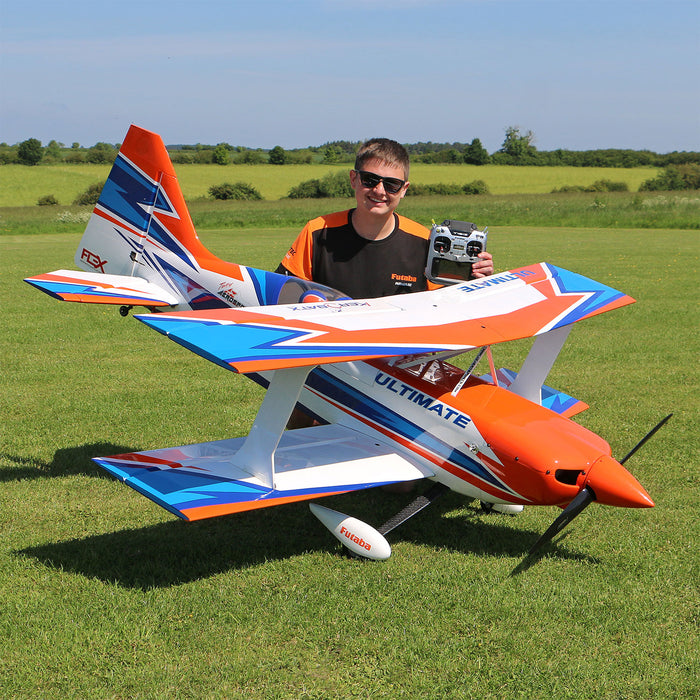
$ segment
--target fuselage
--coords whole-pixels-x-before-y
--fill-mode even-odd
[[[472,376],[454,396],[452,392],[465,371],[444,361],[434,360],[404,368],[395,367],[387,360],[375,360],[368,362],[354,362],[318,367],[310,375],[298,401],[320,421],[343,424],[385,442],[390,441],[406,458],[420,462],[434,471],[436,479],[459,493],[488,502],[530,505],[565,505],[573,499],[590,476],[594,466],[604,464],[607,470],[628,472],[610,457],[610,446],[606,441],[577,423],[488,381]],[[612,505],[645,506],[646,493],[630,474],[629,494],[620,496]]]

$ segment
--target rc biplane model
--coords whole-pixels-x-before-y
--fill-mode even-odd
[[[561,506],[563,511],[530,551],[536,551],[593,501],[613,506],[643,508],[655,505],[642,486],[612,455],[607,441],[569,419],[588,406],[544,383],[574,323],[634,302],[629,296],[590,279],[543,262],[425,292],[374,299],[352,299],[319,284],[223,261],[210,254],[197,237],[165,146],[157,134],[131,126],[77,249],[75,261],[82,271],[61,270],[25,279],[28,283],[61,300],[116,305],[125,317],[135,305],[147,308],[135,318],[197,354],[231,371],[242,373],[268,389],[247,437],[95,458],[95,463],[178,517],[195,520],[418,479],[428,479],[434,484],[379,529],[312,502],[311,510],[352,553],[371,559],[385,559],[392,551],[384,535],[449,489],[507,513],[530,505]],[[529,337],[536,339],[519,372],[494,369],[490,345]],[[295,404],[317,421],[311,428],[284,430]],[[467,371],[447,361],[471,350],[476,356]],[[491,369],[488,375],[476,376],[473,370],[484,353]]]

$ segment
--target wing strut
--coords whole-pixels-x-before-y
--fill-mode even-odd
[[[455,398],[473,372],[475,368],[483,356],[486,351],[487,346],[483,346],[479,351],[476,357],[473,361],[469,367],[464,373],[452,391],[451,393]]]
[[[517,376],[508,389],[513,392],[539,405],[542,405],[542,387],[570,332],[573,325],[569,324],[537,336]]]
[[[283,369],[279,369],[275,371],[249,434],[240,450],[235,454],[234,464],[255,476],[268,488],[275,488],[274,461],[274,454],[293,408],[296,403],[307,376],[314,367],[309,366]]]

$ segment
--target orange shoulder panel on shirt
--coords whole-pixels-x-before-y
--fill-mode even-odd
[[[309,221],[304,227],[293,243],[289,250],[282,260],[282,265],[292,274],[303,279],[312,280],[313,233],[322,229],[338,227],[348,223],[348,211],[343,211],[321,216]]]
[[[397,214],[399,221],[399,228],[407,233],[424,239],[428,239],[430,235],[430,230],[421,224],[406,217]]]
[[[427,240],[430,236],[430,230],[417,222],[401,215],[397,214],[399,221],[399,225],[400,229],[407,233]],[[427,284],[428,290],[433,290],[438,289],[443,286],[432,282],[428,280]]]

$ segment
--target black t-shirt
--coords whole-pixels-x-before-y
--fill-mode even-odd
[[[320,217],[307,223],[280,264],[277,272],[284,272],[334,288],[354,298],[371,298],[426,290],[430,287],[424,275],[428,249],[429,230],[410,219],[394,214],[395,224],[393,232],[386,238],[376,241],[367,240],[357,234],[351,222],[351,210]]]

